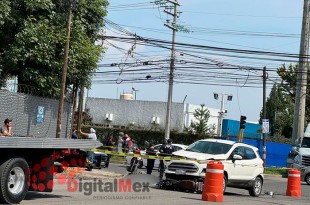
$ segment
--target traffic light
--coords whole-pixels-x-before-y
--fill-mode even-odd
[[[246,116],[241,115],[240,118],[240,129],[245,129],[246,117]]]

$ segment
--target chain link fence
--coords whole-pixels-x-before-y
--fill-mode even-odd
[[[13,126],[12,131],[14,136],[22,136],[42,138],[56,138],[56,130],[58,113],[58,109],[59,101],[54,99],[34,96],[32,92],[26,94],[24,93],[16,92],[16,90],[2,89],[0,92],[0,123],[3,123],[6,118],[12,119]],[[62,125],[61,138],[67,138],[70,133],[70,124],[72,109],[72,104],[65,102],[64,105],[64,110],[62,118]]]

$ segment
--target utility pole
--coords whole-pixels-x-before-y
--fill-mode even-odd
[[[78,91],[78,87],[79,86],[75,85],[73,87],[73,94],[72,99],[73,107],[71,117],[70,133],[70,137],[68,138],[72,138],[72,133],[75,116],[76,104],[77,93]]]
[[[263,119],[266,119],[266,81],[267,77],[266,68],[265,66],[263,69]],[[266,133],[263,132],[263,149],[262,151],[263,155],[263,159],[265,165],[266,163]]]
[[[81,124],[83,116],[82,117],[83,110],[83,106],[84,90],[84,86],[82,85],[81,84],[80,91],[78,106],[78,117],[77,124],[78,138],[81,138],[80,133],[81,128]]]
[[[297,78],[296,87],[295,100],[294,115],[294,119],[292,135],[292,145],[296,145],[298,140],[303,137],[304,129],[305,114],[306,94],[307,77],[308,63],[309,38],[309,25],[310,21],[309,14],[310,0],[304,0],[303,16],[301,36],[300,47],[299,60]]]
[[[166,13],[173,16],[173,22],[172,26],[168,24],[168,22],[164,25],[173,30],[172,40],[171,59],[170,66],[169,83],[168,96],[167,109],[166,116],[165,135],[165,140],[166,140],[170,138],[170,134],[171,114],[172,101],[173,85],[174,72],[175,64],[175,53],[176,33],[176,27],[175,27],[177,19],[177,6],[180,6],[178,2],[177,1],[173,1],[167,0],[169,2],[173,4],[174,10],[173,14],[170,12],[165,10]]]
[[[66,81],[68,65],[68,59],[69,51],[70,39],[71,25],[72,7],[72,3],[73,2],[69,1],[68,8],[68,12],[66,30],[66,43],[64,51],[64,63],[62,71],[62,76],[61,87],[59,103],[58,112],[57,127],[56,134],[56,138],[60,138],[61,132],[62,119],[64,102],[65,95],[66,89]]]

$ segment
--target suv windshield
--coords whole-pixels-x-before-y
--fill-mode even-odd
[[[233,145],[218,142],[202,141],[197,141],[189,146],[186,150],[187,151],[189,151],[201,153],[212,154],[216,155],[219,154],[225,154],[229,151],[232,146]]]

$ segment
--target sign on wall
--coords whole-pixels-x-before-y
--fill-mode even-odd
[[[42,106],[38,106],[37,115],[37,123],[43,123],[44,119],[44,107]]]

